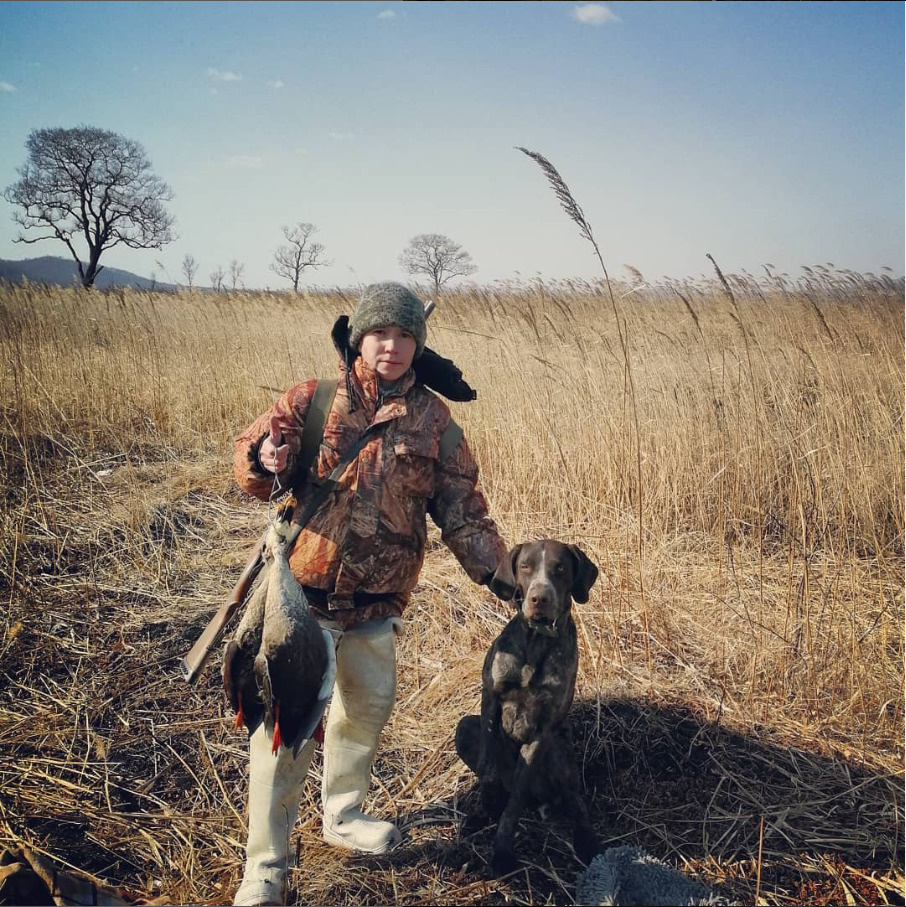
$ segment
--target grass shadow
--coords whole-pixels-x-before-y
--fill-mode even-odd
[[[742,734],[717,724],[702,723],[689,709],[653,705],[633,700],[577,701],[570,717],[591,816],[604,848],[629,844],[644,848],[654,856],[702,878],[739,903],[754,903],[756,895],[769,891],[797,904],[903,904],[903,896],[884,878],[903,871],[903,779],[802,750]],[[546,821],[529,811],[520,824],[516,847],[529,878],[521,883],[519,872],[509,879],[514,896],[554,897],[563,879],[572,880],[582,869],[568,845],[569,828],[562,820]],[[489,859],[494,830],[493,824],[462,842],[483,860]],[[458,809],[466,814],[477,804],[474,787],[465,793]]]

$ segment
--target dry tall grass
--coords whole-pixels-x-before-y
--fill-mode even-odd
[[[666,283],[637,290],[616,284],[633,367],[638,431],[628,410],[623,351],[601,287],[582,283],[504,284],[447,295],[430,321],[429,343],[459,363],[480,399],[454,409],[479,460],[492,512],[508,540],[553,536],[580,544],[602,568],[602,578],[577,613],[582,651],[575,726],[593,814],[605,843],[637,843],[749,903],[902,903],[904,412],[903,283],[817,268],[796,284],[781,276],[732,276],[733,302],[717,282]],[[232,436],[293,382],[337,369],[327,334],[336,314],[352,308],[355,294],[335,291],[299,295],[96,293],[5,286],[0,290],[2,519],[0,677],[0,842],[22,841],[127,887],[133,894],[185,903],[228,903],[237,882],[244,838],[245,739],[229,727],[214,668],[191,690],[180,681],[176,664],[234,581],[268,511],[235,491],[229,471]],[[377,763],[373,807],[407,827],[407,847],[390,857],[371,861],[338,853],[319,842],[317,761],[298,830],[303,869],[294,876],[299,903],[433,904],[570,903],[578,866],[555,826],[528,820],[520,845],[530,867],[499,883],[482,874],[489,834],[461,837],[457,820],[473,779],[452,752],[452,729],[462,713],[477,710],[481,655],[505,621],[505,608],[469,584],[451,556],[433,539],[400,654],[400,699]]]

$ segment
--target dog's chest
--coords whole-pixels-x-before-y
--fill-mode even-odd
[[[523,656],[511,653],[498,651],[495,655],[491,667],[491,680],[496,691],[512,687],[526,688],[531,685],[537,670],[537,665],[526,663]]]

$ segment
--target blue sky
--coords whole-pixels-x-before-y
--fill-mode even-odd
[[[3,2],[0,10],[0,189],[15,181],[29,132],[37,128],[86,124],[113,130],[143,143],[156,172],[172,186],[178,239],[160,251],[110,250],[101,263],[177,281],[187,252],[199,260],[199,281],[236,258],[245,264],[245,283],[254,287],[286,285],[268,269],[285,224],[314,222],[333,266],[307,275],[306,284],[345,285],[405,277],[396,260],[412,235],[442,232],[467,248],[479,269],[475,281],[599,276],[592,250],[560,208],[536,164],[514,149],[521,144],[551,159],[587,214],[612,276],[632,264],[650,280],[710,274],[709,251],[726,271],[760,271],[767,262],[797,277],[800,266],[827,263],[860,271],[904,273],[904,4],[889,2],[375,2],[260,2]],[[0,199],[0,259],[67,254],[61,243],[13,244],[12,206]]]

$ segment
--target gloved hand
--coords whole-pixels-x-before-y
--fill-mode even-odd
[[[270,433],[262,440],[257,453],[259,463],[263,470],[277,474],[283,471],[286,467],[289,454],[289,445],[284,443],[283,435],[278,416],[274,413],[270,420]]]

